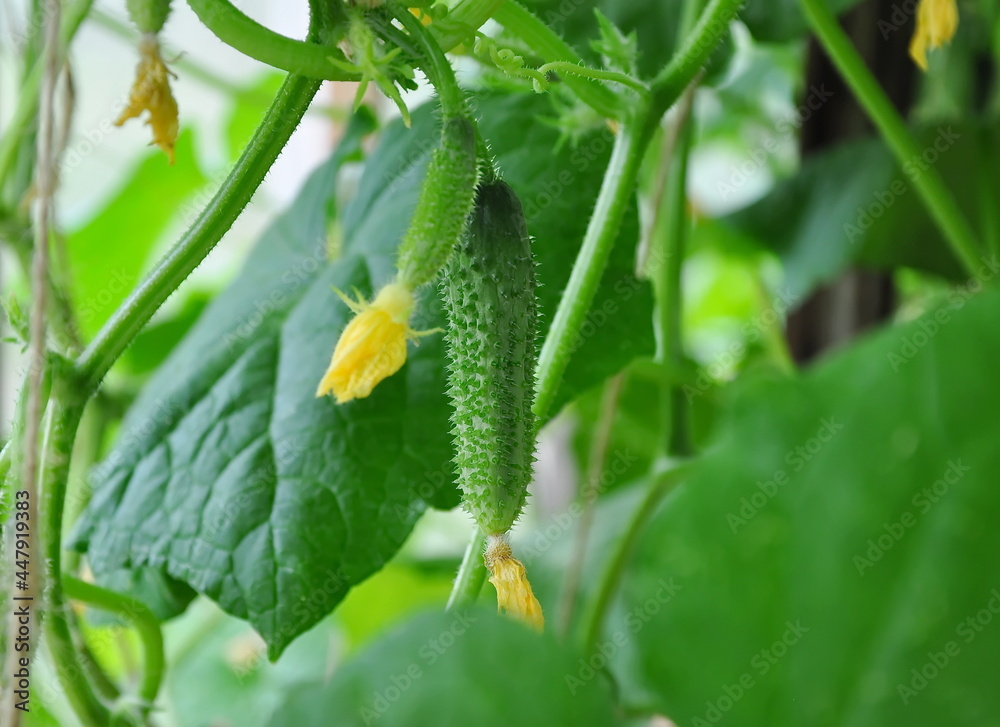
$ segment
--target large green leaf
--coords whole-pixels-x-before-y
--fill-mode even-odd
[[[522,625],[482,608],[463,613],[431,613],[418,616],[371,645],[353,661],[337,669],[329,683],[321,681],[292,690],[268,723],[273,727],[293,724],[299,727],[383,725],[387,727],[437,727],[441,725],[474,725],[478,727],[548,727],[555,725],[610,727],[620,723],[614,715],[608,691],[599,680],[575,688],[565,678],[577,669],[578,658],[549,636],[535,634]]]
[[[1000,536],[995,525],[1000,515],[996,473],[1000,467],[1000,392],[993,363],[1000,355],[996,321],[1000,295],[993,291],[970,300],[965,293],[954,293],[943,307],[910,324],[883,332],[799,378],[751,384],[740,394],[715,444],[644,531],[625,583],[621,612],[637,615],[635,668],[658,709],[683,727],[711,724],[899,726],[993,724],[1000,713],[1000,699],[993,683],[1000,655]],[[653,603],[664,583],[677,586],[669,602]]]
[[[406,366],[366,399],[341,406],[313,395],[337,338],[352,314],[332,293],[331,287],[370,293],[392,276],[395,249],[414,207],[423,170],[438,133],[435,113],[427,107],[415,113],[412,130],[392,125],[366,166],[355,195],[334,225],[331,221],[336,170],[357,146],[358,127],[335,157],[315,174],[292,207],[263,236],[236,282],[217,298],[145,388],[127,418],[114,452],[95,472],[96,493],[74,537],[99,578],[117,585],[154,584],[137,592],[155,603],[166,581],[179,580],[216,600],[228,612],[249,620],[268,642],[272,656],[338,604],[349,589],[379,568],[395,553],[426,506],[452,507],[459,502],[452,471],[442,338],[430,336],[414,349]],[[520,121],[547,107],[547,99],[528,95],[517,99],[485,97],[478,100],[484,129],[498,151],[498,161],[525,202],[540,264],[543,313],[551,317],[568,276],[599,187],[611,139],[587,137],[580,148],[551,156],[556,130],[525,131]],[[630,273],[638,223],[632,209],[602,285],[587,334],[560,392],[561,403],[651,350],[651,292]],[[435,291],[428,289],[415,327],[432,328],[443,324]],[[326,263],[327,248],[340,249],[336,262]],[[173,602],[158,604],[162,616],[177,609]]]

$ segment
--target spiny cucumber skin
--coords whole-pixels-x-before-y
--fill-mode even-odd
[[[480,185],[468,227],[442,278],[442,292],[448,317],[449,393],[453,407],[452,417],[456,468],[466,507],[486,534],[499,534],[508,531],[523,509],[532,472],[535,426],[533,406],[537,323],[535,267],[521,204],[511,188],[502,181]]]
[[[440,144],[433,152],[412,221],[400,245],[397,263],[400,282],[412,290],[433,280],[444,266],[459,240],[473,205],[478,171],[476,159],[476,132],[469,120],[461,117],[445,118]]]
[[[170,12],[170,0],[126,0],[127,10],[133,22],[142,33],[150,33],[157,34],[162,28]]]

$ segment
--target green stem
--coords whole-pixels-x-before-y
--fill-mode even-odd
[[[611,157],[584,239],[568,283],[540,352],[536,378],[536,397],[533,410],[540,425],[547,419],[569,360],[577,346],[580,331],[604,272],[609,255],[617,237],[620,225],[636,184],[637,175],[649,136],[641,131],[648,127],[649,106],[641,102],[634,118],[624,123],[615,139]]]
[[[580,582],[586,558],[587,546],[606,467],[606,460],[625,377],[624,373],[619,373],[606,384],[602,397],[601,412],[593,433],[585,478],[579,499],[584,507],[574,536],[573,553],[567,567],[559,603],[557,623],[557,632],[562,635],[568,634],[572,621]]]
[[[648,95],[649,90],[645,84],[627,74],[618,72],[592,68],[586,65],[562,61],[547,62],[536,70],[543,75],[550,71],[560,72],[586,78],[612,81],[623,85],[644,95]]]
[[[143,677],[139,686],[138,693],[148,709],[152,706],[158,694],[164,671],[164,648],[162,634],[158,620],[145,604],[139,601],[78,579],[64,573],[62,578],[65,592],[68,597],[117,615],[131,622],[135,627],[143,645],[144,655]]]
[[[62,533],[65,493],[74,436],[84,407],[78,391],[65,383],[58,381],[53,384],[54,389],[47,421],[44,449],[44,464],[41,483],[41,520],[43,528],[42,539],[46,560],[46,609],[44,625],[45,636],[62,686],[77,716],[87,725],[102,726],[109,723],[110,711],[95,694],[73,643],[62,585]]]
[[[188,0],[189,5],[205,26],[223,42],[244,54],[270,66],[313,79],[338,80],[360,80],[360,75],[344,71],[331,62],[331,58],[344,61],[343,53],[333,45],[321,45],[313,42],[296,40],[274,32],[250,18],[226,0]]]
[[[514,0],[508,0],[497,9],[493,17],[506,29],[521,39],[529,48],[546,62],[567,62],[578,65],[582,60],[577,52],[556,33],[537,17],[523,6]],[[616,94],[601,84],[591,79],[570,74],[565,80],[568,87],[585,103],[606,118],[620,119],[626,111],[626,106]]]
[[[477,600],[486,578],[486,568],[483,556],[485,539],[479,527],[474,525],[474,531],[467,547],[446,606],[446,611],[470,606]]]
[[[683,331],[682,327],[683,309],[682,275],[690,226],[690,221],[687,211],[687,174],[693,130],[685,113],[677,119],[681,125],[668,174],[668,195],[666,201],[666,234],[663,238],[662,256],[657,284],[658,302],[658,316],[662,349],[662,363],[667,373],[664,408],[667,431],[666,451],[667,455],[686,456],[691,454],[692,446],[689,428],[689,414],[686,396],[679,382],[684,369]]]
[[[469,117],[465,96],[458,84],[452,67],[447,57],[430,32],[406,7],[393,3],[392,9],[393,15],[408,33],[422,62],[421,67],[436,90],[443,113],[446,118]]]
[[[3,189],[28,129],[36,122],[41,91],[43,72],[43,58],[38,58],[18,91],[16,107],[7,127],[0,136],[0,189]],[[61,13],[59,58],[65,58],[67,50],[80,26],[90,10],[93,0],[76,0]],[[14,200],[15,204],[21,201]]]
[[[194,269],[200,264],[228,230],[250,200],[300,121],[320,85],[320,80],[291,75],[284,82],[247,147],[218,191],[192,225],[149,275],[116,311],[77,360],[77,372],[87,392],[93,392],[110,368],[140,330],[162,304]]]
[[[901,166],[912,160],[919,160],[923,151],[909,131],[906,124],[867,67],[824,0],[800,0],[803,9],[818,39],[833,62],[890,147]],[[969,274],[974,276],[980,262],[979,246],[975,234],[936,169],[927,165],[921,165],[922,173],[913,176],[912,181],[932,218]]]
[[[635,511],[615,550],[610,557],[599,581],[597,594],[591,602],[582,622],[584,653],[588,655],[593,653],[597,645],[608,609],[633,552],[635,546],[644,527],[655,512],[665,496],[674,488],[686,471],[685,464],[680,464],[672,469],[659,475]]]
[[[654,121],[673,105],[698,73],[704,68],[715,49],[728,32],[730,24],[737,17],[744,0],[711,0],[702,13],[691,32],[685,35],[684,42],[668,64],[661,70],[650,86],[654,96]]]

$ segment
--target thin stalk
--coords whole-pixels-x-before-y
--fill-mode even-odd
[[[538,73],[544,75],[551,71],[567,73],[576,76],[598,80],[612,81],[623,85],[643,95],[648,95],[649,89],[645,84],[629,75],[624,73],[592,68],[582,64],[572,63],[565,61],[553,61],[544,64],[537,69]]]
[[[685,35],[684,42],[668,64],[661,70],[650,86],[654,96],[654,123],[658,120],[659,116],[674,104],[698,73],[702,71],[717,46],[729,31],[730,23],[735,20],[743,4],[743,0],[711,0],[702,13],[691,32]]]
[[[901,166],[912,160],[919,160],[923,151],[890,101],[839,24],[824,0],[800,0],[801,5],[819,41],[889,146]],[[913,184],[935,223],[970,276],[974,276],[980,263],[980,247],[975,234],[937,170],[929,165],[921,165],[921,173],[912,177]]]
[[[164,648],[161,628],[156,616],[142,602],[83,581],[67,574],[63,574],[63,584],[68,597],[122,617],[134,625],[143,645],[143,676],[138,689],[138,695],[146,704],[147,709],[152,706],[158,694],[164,671]]]
[[[667,472],[659,475],[634,513],[622,537],[608,561],[598,585],[598,591],[582,621],[584,652],[587,656],[593,653],[597,645],[608,609],[630,559],[641,532],[664,498],[676,485],[686,471],[685,465],[681,464]]]
[[[450,611],[457,608],[467,607],[476,602],[486,579],[486,566],[483,558],[485,539],[479,527],[474,525],[474,531],[467,547],[446,606],[446,610]]]
[[[44,406],[43,373],[46,367],[46,312],[49,272],[49,234],[56,177],[54,152],[54,102],[56,83],[61,62],[59,43],[61,4],[56,0],[48,0],[44,7],[44,48],[40,60],[43,73],[39,105],[39,132],[37,136],[34,218],[34,246],[31,268],[32,298],[29,316],[29,343],[26,410],[23,463],[20,487],[14,498],[27,501],[26,518],[27,529],[21,537],[25,542],[25,576],[16,583],[17,604],[26,608],[29,638],[24,651],[9,649],[5,663],[5,674],[14,674],[20,667],[31,668],[38,629],[29,625],[33,615],[40,622],[44,613],[43,599],[46,593],[45,561],[40,557],[39,504],[38,474],[40,468],[38,442]],[[11,693],[2,708],[7,717],[3,721],[12,727],[19,725],[23,713],[14,706],[15,698]],[[10,618],[7,644],[14,644],[22,620]]]
[[[577,347],[580,331],[603,274],[623,217],[636,184],[637,175],[649,137],[640,130],[648,126],[648,106],[641,103],[635,117],[622,125],[615,139],[611,157],[584,239],[568,283],[540,352],[536,376],[536,397],[533,410],[540,425],[547,419],[569,360]]]
[[[577,52],[547,25],[522,5],[514,0],[508,0],[496,9],[493,18],[521,40],[546,62],[566,62],[578,65],[582,60]],[[628,106],[613,92],[595,80],[574,75],[565,77],[565,83],[582,101],[606,118],[621,119]]]
[[[3,188],[28,128],[35,123],[39,113],[38,106],[41,95],[44,70],[44,59],[40,58],[28,73],[23,84],[18,90],[17,105],[7,127],[0,136],[0,189]],[[90,10],[93,0],[77,0],[68,6],[62,14],[59,32],[59,57],[64,57],[69,46],[78,29]]]
[[[683,308],[682,274],[690,227],[690,220],[687,210],[687,174],[693,131],[686,112],[677,118],[680,128],[675,149],[669,164],[666,205],[666,233],[662,238],[662,258],[659,262],[656,288],[658,300],[657,312],[661,347],[661,362],[666,373],[663,408],[667,436],[665,449],[666,455],[689,456],[692,450],[687,399],[678,378],[684,367],[683,332],[682,328]],[[690,111],[690,100],[694,94],[693,85],[686,93],[686,110]]]
[[[567,568],[559,604],[557,624],[558,633],[565,634],[569,631],[576,603],[576,598],[585,559],[587,546],[596,508],[596,504],[600,491],[616,415],[625,376],[620,373],[608,381],[603,394],[600,414],[592,439],[583,490],[579,498],[583,504],[583,511],[575,534],[572,557]]]
[[[110,713],[107,707],[96,695],[87,677],[87,672],[74,645],[62,583],[62,532],[65,492],[73,440],[83,409],[83,402],[69,384],[57,382],[54,387],[49,409],[44,447],[45,463],[42,479],[41,518],[42,522],[47,586],[46,593],[46,610],[44,626],[46,641],[62,687],[77,716],[85,725],[97,727],[109,724]]]
[[[246,15],[226,0],[188,0],[189,5],[205,26],[223,42],[244,54],[270,66],[310,78],[343,81],[360,80],[360,75],[342,70],[331,59],[345,61],[343,54],[336,46],[292,39],[272,31]]]
[[[250,200],[300,121],[320,85],[320,80],[291,75],[284,82],[247,147],[215,195],[192,225],[143,282],[136,288],[116,311],[77,360],[76,367],[79,377],[87,392],[93,392],[110,368],[140,330],[162,304],[194,269],[200,264],[228,230]]]
[[[406,7],[393,3],[392,9],[393,15],[408,33],[417,50],[422,61],[421,66],[437,92],[444,117],[465,117],[469,116],[465,95],[459,86],[453,69],[447,57],[430,32]]]

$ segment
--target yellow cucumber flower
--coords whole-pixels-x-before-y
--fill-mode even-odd
[[[407,325],[415,303],[412,291],[398,283],[390,283],[382,288],[370,304],[359,297],[355,302],[337,290],[336,292],[356,314],[343,331],[333,353],[331,362],[317,389],[316,396],[320,397],[332,392],[339,403],[369,396],[378,383],[397,372],[406,361],[407,340],[436,331],[415,332]]]
[[[917,28],[909,47],[910,55],[921,69],[927,70],[927,50],[937,48],[951,41],[955,34],[958,24],[958,12],[956,0],[921,0],[917,10]]]
[[[143,35],[139,45],[140,60],[137,66],[135,80],[130,91],[128,104],[115,122],[115,126],[120,126],[129,119],[140,116],[143,111],[149,111],[149,117],[146,123],[152,128],[153,143],[158,146],[168,155],[170,164],[174,164],[174,149],[178,133],[178,108],[170,87],[169,79],[172,74],[167,68],[160,54],[160,48],[156,35],[148,33]]]
[[[489,580],[497,590],[498,610],[509,614],[540,632],[544,626],[544,617],[540,604],[534,595],[523,564],[514,558],[509,544],[505,535],[489,535],[487,542],[485,561],[491,575]]]

